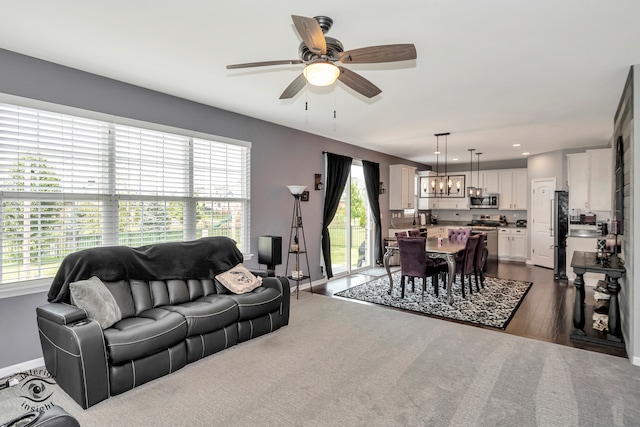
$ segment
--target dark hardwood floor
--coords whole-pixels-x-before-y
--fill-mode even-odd
[[[500,262],[496,271],[488,270],[487,276],[534,282],[532,286],[504,332],[510,334],[608,354],[621,357],[627,357],[626,349],[580,341],[572,340],[570,336],[573,326],[572,321],[575,287],[566,280],[554,281],[553,270],[514,262]],[[325,284],[313,288],[315,293],[333,297],[333,293],[367,282],[375,277],[359,273],[344,277],[332,279]],[[587,304],[593,297],[593,289],[587,286],[586,293]],[[591,311],[587,309],[587,324],[591,318]],[[370,304],[365,302],[344,299],[355,303]],[[395,309],[387,307],[376,306],[382,309]],[[494,328],[484,327],[496,331],[501,331]]]

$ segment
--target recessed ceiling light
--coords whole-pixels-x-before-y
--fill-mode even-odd
[[[434,154],[438,155],[442,153],[440,151],[436,151],[435,150]]]
[[[522,155],[523,155],[527,156],[531,154],[528,152],[523,152]]]
[[[453,158],[452,161],[457,161],[460,159],[456,158]]]
[[[513,147],[519,147],[522,145],[520,143],[517,143],[513,144]]]

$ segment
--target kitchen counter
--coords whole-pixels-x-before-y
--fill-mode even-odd
[[[428,225],[427,228],[444,226],[445,227],[458,227],[465,228],[469,227],[469,221],[440,221],[435,225]],[[509,223],[506,225],[499,226],[496,228],[514,228],[525,229],[528,227],[516,227],[515,223]]]
[[[415,227],[395,228],[389,228],[389,237],[395,237],[394,234],[397,231],[405,231],[410,229],[421,228],[425,228],[428,230],[440,227],[450,227],[469,228],[469,221],[438,221],[438,223],[436,224],[424,226],[420,225],[416,225]],[[507,223],[509,224],[496,227],[498,229],[519,229],[526,230],[528,227],[516,227],[515,223]]]
[[[570,231],[567,236],[568,237],[585,238],[591,238],[589,239],[597,238],[601,237],[601,232],[600,232],[596,230],[570,230]]]

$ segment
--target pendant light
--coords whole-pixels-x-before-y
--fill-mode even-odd
[[[470,197],[474,197],[475,195],[476,188],[472,186],[473,180],[473,153],[476,149],[467,149],[470,153],[470,173],[469,178],[470,176],[470,184],[467,188],[467,195]]]
[[[439,153],[440,155],[439,146],[439,140],[437,139],[436,145],[436,150],[434,154],[436,154],[436,174],[432,179],[430,185],[431,183],[431,191],[433,195],[437,195],[437,187],[436,189],[439,179]]]
[[[447,132],[447,133],[442,134],[445,136],[445,172],[447,187],[447,195],[450,195],[452,186],[452,181],[449,175],[448,174],[447,168],[448,148],[448,135],[451,134]]]
[[[437,137],[437,149],[436,154],[440,154],[439,147],[439,136],[445,136],[445,163],[444,161],[445,168],[444,175],[441,177],[439,173],[439,168],[437,175],[439,179],[439,190],[441,197],[444,192],[444,186],[447,185],[447,195],[450,194],[452,182],[447,175],[447,152],[448,146],[447,136],[451,134],[448,131],[443,133],[438,133],[433,135]],[[437,159],[438,162],[438,156]]]
[[[476,153],[477,157],[477,174],[478,180],[477,184],[478,186],[476,189],[476,197],[481,197],[482,195],[482,188],[478,185],[480,185],[479,171],[480,172],[479,162],[480,156],[483,153]]]

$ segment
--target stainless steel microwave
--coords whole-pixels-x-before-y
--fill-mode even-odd
[[[499,194],[486,194],[479,197],[469,196],[469,207],[472,209],[498,209],[499,205]]]

